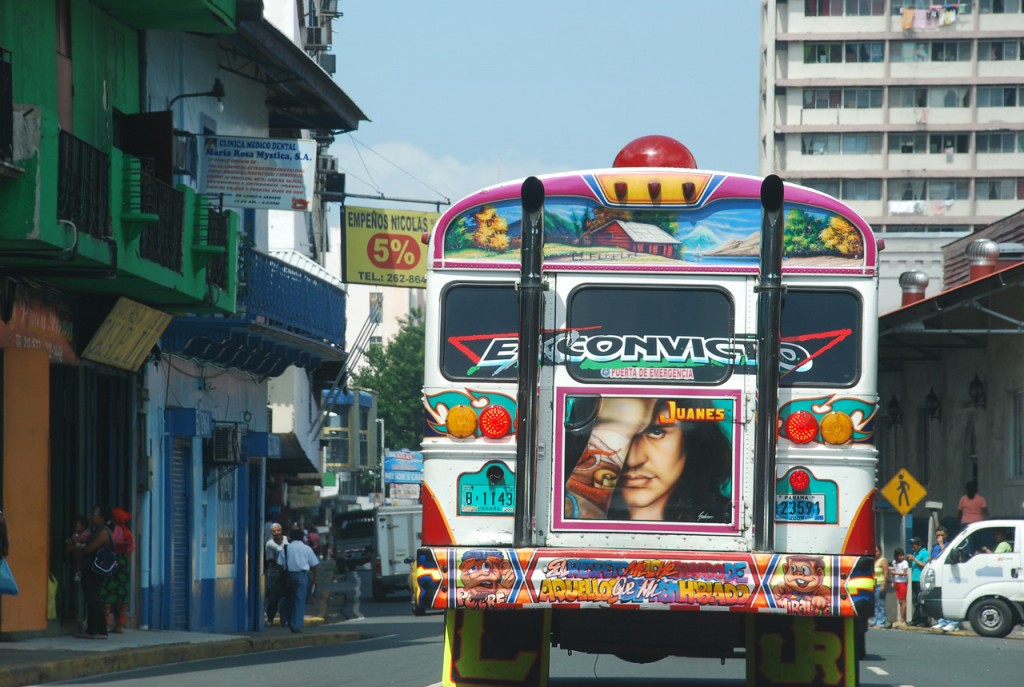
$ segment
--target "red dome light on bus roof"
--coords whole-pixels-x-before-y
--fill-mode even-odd
[[[613,167],[663,167],[697,169],[697,165],[694,157],[690,150],[680,142],[667,136],[657,135],[648,135],[633,140],[620,150],[613,163]]]
[[[491,405],[482,411],[479,417],[479,426],[482,433],[485,437],[492,438],[499,438],[505,436],[510,431],[512,423],[510,414],[505,408],[495,405]]]
[[[794,442],[800,444],[806,444],[816,439],[818,432],[818,425],[816,417],[811,413],[807,411],[797,411],[789,416],[785,422],[785,427],[786,435]]]

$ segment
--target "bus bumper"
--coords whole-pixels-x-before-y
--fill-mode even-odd
[[[677,551],[577,550],[534,548],[475,547],[423,547],[418,550],[412,578],[413,608],[419,610],[494,609],[616,609],[725,610],[733,612],[869,618],[873,611],[873,557],[866,556],[785,553],[777,554],[717,553]]]

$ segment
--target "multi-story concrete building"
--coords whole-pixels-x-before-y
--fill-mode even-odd
[[[923,0],[765,0],[762,4],[760,154],[761,171],[834,194],[861,213],[886,242],[881,265],[880,305],[883,312],[900,306],[899,274],[918,269],[929,276],[928,297],[942,291],[941,246],[1020,210],[1024,201],[1024,38],[1024,13],[1021,0],[985,0],[939,5]]]

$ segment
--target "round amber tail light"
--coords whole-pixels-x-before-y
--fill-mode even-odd
[[[829,413],[824,416],[821,422],[821,432],[823,440],[827,443],[832,444],[845,444],[851,440],[853,433],[853,423],[851,418],[845,413],[835,411]]]
[[[476,413],[470,406],[464,405],[458,405],[451,408],[448,412],[446,422],[448,433],[455,438],[467,438],[475,433],[477,425],[477,417]]]

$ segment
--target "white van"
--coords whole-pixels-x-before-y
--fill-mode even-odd
[[[986,520],[971,525],[953,540],[939,556],[925,567],[921,579],[922,598],[929,616],[958,621],[967,619],[976,633],[983,636],[1003,637],[1009,634],[1015,625],[1024,622],[1024,554],[1021,549],[1024,542],[1024,520]]]

